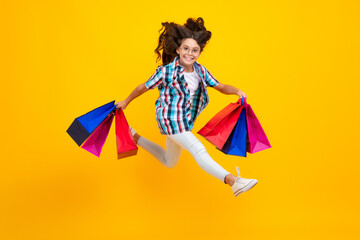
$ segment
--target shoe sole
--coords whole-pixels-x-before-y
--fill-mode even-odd
[[[247,191],[254,187],[258,182],[257,180],[252,180],[249,184],[244,187],[240,189],[239,189],[234,193],[235,197],[242,193]]]

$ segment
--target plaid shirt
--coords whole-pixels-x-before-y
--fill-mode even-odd
[[[156,118],[160,131],[162,135],[170,135],[188,131],[191,131],[194,123],[197,117],[207,105],[209,101],[209,99],[206,87],[214,87],[218,85],[218,82],[207,69],[196,61],[193,65],[196,72],[199,76],[201,80],[198,88],[194,96],[192,104],[190,101],[190,91],[184,77],[184,73],[185,67],[179,65],[179,56],[176,56],[172,62],[164,66],[159,66],[151,77],[146,81],[145,85],[149,90],[158,87],[160,97],[155,101]]]

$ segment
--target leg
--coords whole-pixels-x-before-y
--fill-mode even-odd
[[[139,136],[137,142],[138,145],[146,150],[158,160],[165,166],[169,168],[175,167],[177,164],[179,160],[182,150],[182,148],[172,140],[171,139],[167,137],[166,140],[166,151],[159,145],[141,136]]]
[[[168,138],[170,138],[179,145],[191,153],[192,155],[203,170],[225,183],[232,183],[229,181],[224,181],[232,178],[235,179],[233,175],[222,167],[210,157],[208,153],[202,143],[190,132],[184,132],[182,133],[173,135],[169,135]]]

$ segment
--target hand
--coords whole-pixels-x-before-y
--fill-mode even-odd
[[[247,98],[247,96],[242,90],[238,89],[237,96],[238,94],[239,98],[243,98],[243,96],[246,100]]]
[[[120,101],[116,103],[116,109],[122,108],[120,109],[125,110],[128,104],[127,103],[124,99],[123,101]]]

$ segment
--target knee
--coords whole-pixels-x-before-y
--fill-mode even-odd
[[[174,163],[167,163],[165,166],[168,168],[173,168],[178,164]]]
[[[193,156],[196,157],[206,154],[208,154],[206,148],[204,146],[200,145],[197,146],[193,148],[195,149],[191,149],[193,150],[192,153],[193,151]]]
[[[177,164],[178,161],[177,160],[169,159],[164,158],[163,161],[164,165],[168,168],[174,168]]]
[[[174,163],[170,162],[168,163],[169,162],[165,163],[165,166],[168,168],[174,168],[177,164],[178,163]]]

